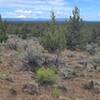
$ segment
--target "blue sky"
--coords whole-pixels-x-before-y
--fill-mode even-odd
[[[54,10],[55,14],[57,18],[68,18],[71,14],[71,12],[74,6],[78,6],[80,8],[80,12],[81,16],[84,20],[91,20],[100,21],[100,0],[0,0],[0,15],[1,13],[2,17],[7,18],[35,18],[33,19],[42,18],[46,18],[46,19],[50,18],[51,11]]]

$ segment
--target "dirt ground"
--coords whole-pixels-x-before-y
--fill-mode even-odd
[[[100,93],[95,93],[95,92],[91,90],[87,90],[83,88],[83,84],[84,84],[90,80],[96,80],[100,82],[100,73],[98,72],[93,75],[93,77],[84,77],[84,76],[73,78],[75,79],[65,79],[67,80],[60,79],[60,82],[67,85],[70,88],[66,91],[61,91],[59,98],[53,97],[52,96],[52,91],[53,87],[51,86],[45,86],[47,87],[41,86],[39,93],[40,92],[39,94],[31,95],[22,91],[23,85],[28,84],[30,84],[34,82],[35,81],[33,72],[27,71],[19,71],[20,66],[22,65],[22,61],[21,60],[17,58],[17,53],[16,55],[15,51],[7,50],[3,50],[2,52],[0,64],[0,100],[100,100]],[[69,60],[71,60],[70,62],[70,64],[72,60],[70,58]],[[62,98],[65,97],[66,97],[66,99]]]

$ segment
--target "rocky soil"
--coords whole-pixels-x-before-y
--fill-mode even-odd
[[[100,100],[100,49],[99,47],[94,55],[90,55],[88,52],[80,51],[81,50],[72,51],[65,49],[64,51],[55,53],[50,53],[41,46],[36,38],[29,39],[25,40],[23,40],[15,36],[10,36],[7,42],[3,44],[0,45],[0,100]],[[56,81],[57,82],[53,85],[46,85],[41,86],[37,81],[37,78],[34,71],[36,66],[41,67],[47,67],[51,66],[56,69],[59,76]],[[52,96],[52,92],[55,87],[57,87],[60,89],[60,93],[59,97],[54,97]]]

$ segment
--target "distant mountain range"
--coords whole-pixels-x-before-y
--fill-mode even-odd
[[[37,19],[31,18],[4,18],[3,20],[7,21],[9,23],[21,23],[25,22],[26,23],[39,22],[49,22],[50,20],[51,19],[38,18]],[[62,23],[68,20],[67,18],[57,18],[56,21]],[[99,24],[100,24],[100,21],[84,21],[84,22],[92,24],[90,23]]]
[[[7,21],[8,22],[47,22],[51,20],[49,19],[39,18],[35,19],[31,18],[4,18],[3,20]],[[56,21],[59,22],[63,22],[67,20],[68,19],[62,18],[57,18]]]

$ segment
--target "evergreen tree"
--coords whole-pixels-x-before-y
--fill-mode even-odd
[[[94,42],[95,43],[98,36],[98,34],[95,28],[93,28],[91,38],[91,42]]]
[[[50,51],[61,50],[64,48],[65,48],[66,44],[65,34],[63,33],[61,28],[56,24],[56,19],[54,13],[55,12],[52,12],[51,17],[51,22],[49,24],[49,28],[48,32],[45,32],[47,33],[43,36],[41,41],[44,47]]]
[[[1,43],[6,41],[8,37],[7,36],[6,30],[7,28],[6,22],[2,20],[1,15],[0,16],[0,41]]]
[[[49,24],[49,28],[52,33],[54,33],[55,32],[57,28],[56,19],[54,11],[52,11],[51,14],[51,22]]]
[[[28,30],[28,25],[24,23],[23,22],[21,29],[21,35],[20,33],[21,37],[21,38],[26,39],[30,32],[29,28]]]
[[[82,23],[82,18],[81,20],[80,15],[78,7],[75,7],[73,11],[72,12],[72,16],[70,16],[68,23],[68,32],[66,37],[67,39],[67,44],[68,48],[72,49],[79,48],[81,42],[80,38],[81,40],[81,36],[80,31]]]

